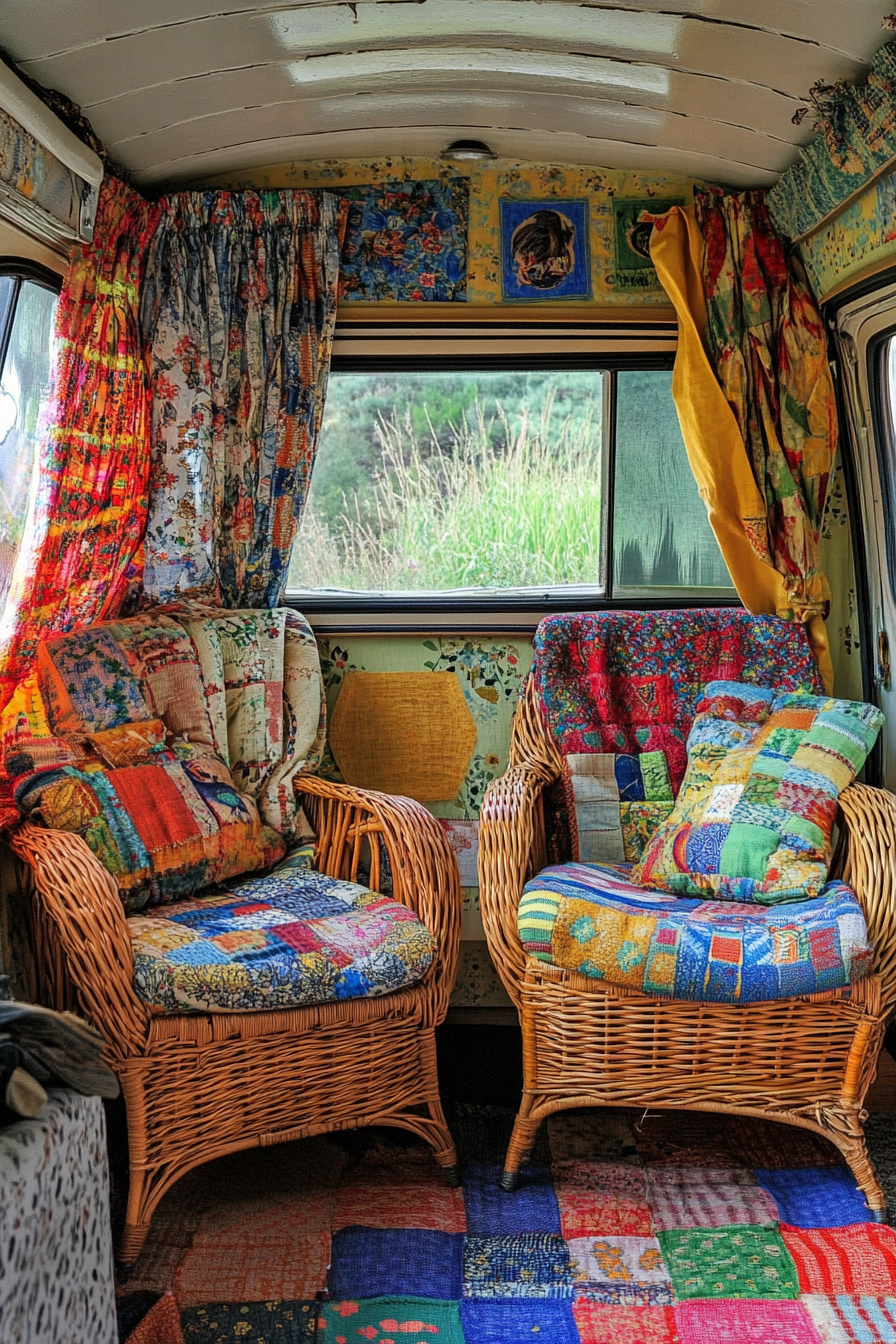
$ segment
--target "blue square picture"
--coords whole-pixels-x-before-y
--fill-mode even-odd
[[[500,212],[502,289],[504,302],[589,298],[591,294],[591,279],[588,201],[554,198],[540,201],[502,198],[499,202]]]

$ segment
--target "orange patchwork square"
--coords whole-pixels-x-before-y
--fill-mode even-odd
[[[676,1325],[674,1310],[671,1306],[619,1307],[578,1298],[573,1303],[573,1314],[582,1344],[681,1344]]]
[[[712,960],[718,961],[733,965],[740,965],[742,958],[742,942],[736,938],[728,938],[717,936],[712,936],[710,956]]]

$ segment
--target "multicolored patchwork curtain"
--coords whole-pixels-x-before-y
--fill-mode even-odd
[[[820,316],[797,262],[789,262],[769,215],[763,191],[732,195],[715,189],[697,192],[693,209],[675,208],[655,226],[650,255],[679,316],[679,348],[673,380],[673,392],[690,461],[714,531],[741,600],[748,609],[806,623],[826,686],[833,680],[824,620],[831,595],[819,561],[819,537],[837,436],[835,399]]]
[[[341,248],[348,204],[327,193],[210,191],[173,196],[161,202],[161,222],[150,248],[142,308],[143,328],[151,348],[153,396],[151,485],[144,584],[148,597],[161,602],[187,595],[224,608],[276,606],[286,580],[292,544],[306,495],[322,417],[335,320]]]
[[[141,348],[138,305],[148,247],[159,218],[159,209],[120,182],[107,176],[101,188],[93,244],[75,249],[58,304],[56,331],[58,344],[52,394],[40,462],[34,528],[19,554],[0,636],[0,709],[6,706],[23,682],[23,704],[39,638],[117,613],[126,594],[131,569],[142,540],[147,516],[150,408],[148,372]]]

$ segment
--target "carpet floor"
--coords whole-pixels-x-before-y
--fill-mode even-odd
[[[809,1133],[770,1123],[695,1113],[588,1111],[561,1113],[543,1126],[519,1192],[505,1195],[497,1183],[513,1118],[513,1109],[454,1102],[451,1120],[463,1165],[463,1189],[448,1190],[427,1149],[393,1131],[367,1131],[250,1151],[195,1169],[168,1194],[155,1215],[146,1249],[118,1287],[123,1320],[164,1292],[173,1292],[185,1344],[288,1344],[307,1340],[340,1344],[626,1344],[896,1344],[896,1229],[867,1222],[867,1209],[836,1149]],[[868,1125],[872,1154],[892,1207],[896,1211],[896,1132],[891,1114],[873,1114]]]

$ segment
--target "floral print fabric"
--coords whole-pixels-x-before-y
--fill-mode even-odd
[[[837,437],[836,403],[821,318],[802,271],[793,271],[761,190],[735,195],[714,188],[695,192],[695,214],[704,242],[703,283],[708,311],[703,343],[726,399],[737,420],[757,486],[765,500],[765,515],[740,519],[755,555],[781,575],[786,601],[777,614],[799,622],[827,614],[831,594],[819,560],[819,536]]]
[[[141,308],[142,326],[152,354],[152,467],[144,585],[150,598],[164,601],[186,596],[218,606],[262,608],[277,605],[286,579],[292,542],[305,499],[322,415],[335,317],[341,248],[347,205],[328,193],[211,191],[173,196],[160,202],[161,219],[150,245]]]
[[[340,194],[350,200],[339,294],[344,300],[451,301],[466,299],[469,179],[454,178],[446,180],[392,182],[368,186],[340,187]]]

